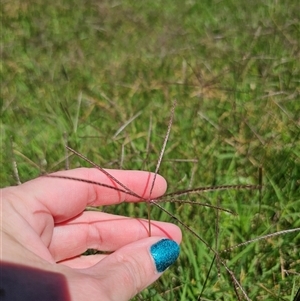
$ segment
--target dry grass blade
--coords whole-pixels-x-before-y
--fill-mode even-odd
[[[19,185],[22,184],[20,178],[19,174],[18,169],[17,161],[16,161],[13,149],[13,139],[14,138],[10,137],[10,141],[11,155],[12,164],[13,174],[16,181],[18,186]]]
[[[102,183],[90,180],[87,180],[79,178],[64,176],[58,175],[46,174],[41,176],[44,176],[42,177],[57,178],[61,179],[77,181],[86,183],[100,186],[104,187],[124,193],[142,199],[140,200],[147,200],[138,195],[129,189],[124,185],[122,186],[124,186],[126,190],[122,189],[121,189],[117,187]],[[111,177],[111,179],[115,179],[114,177],[110,175]]]
[[[115,139],[127,126],[139,116],[141,115],[142,111],[140,111],[137,113],[122,125],[116,132],[113,136],[113,139]]]
[[[185,200],[171,199],[157,198],[159,199],[155,199],[151,200],[151,202],[156,203],[164,203],[162,202],[175,203],[186,204],[202,206],[203,207],[207,207],[221,211],[229,213],[233,215],[236,215],[236,213],[228,209],[206,203],[203,203],[195,201]]]
[[[160,154],[158,160],[154,174],[154,177],[151,186],[150,191],[150,195],[149,199],[151,199],[152,192],[155,184],[156,177],[158,173],[162,160],[168,140],[171,129],[171,128],[173,121],[176,104],[176,100],[175,100],[172,107],[171,111],[171,115],[169,121],[166,135],[164,139],[163,146],[162,146]],[[151,208],[149,202],[148,205],[148,226],[149,236],[151,236],[151,221],[150,223],[151,217]]]
[[[66,146],[66,148],[84,160],[89,163],[100,171],[104,174],[110,179],[119,185],[129,194],[137,197],[143,199],[143,198],[132,191],[117,179],[100,166],[96,164],[81,154],[74,150],[68,146]],[[80,180],[83,181],[84,183],[84,180]],[[99,185],[100,183],[96,184]],[[97,183],[92,183],[95,184]]]
[[[261,188],[261,186],[259,185],[221,185],[219,186],[210,186],[194,188],[186,190],[178,191],[170,193],[164,195],[164,197],[168,197],[181,196],[189,194],[205,192],[220,190],[239,189],[252,189],[252,190]]]
[[[244,246],[257,241],[263,240],[277,236],[281,235],[295,232],[299,232],[300,230],[300,228],[292,228],[294,229],[289,229],[276,232],[261,236],[255,238],[239,244],[231,247],[227,249],[222,251],[222,253],[228,252],[239,247]]]
[[[150,191],[150,199],[151,197],[151,196],[155,182],[156,177],[160,167],[162,161],[163,155],[165,151],[166,146],[169,136],[171,130],[171,126],[172,126],[175,109],[176,105],[176,101],[174,101],[171,111],[170,121],[169,119],[169,121],[166,135],[164,139],[163,145],[161,149],[161,150],[156,167],[155,172],[154,178],[152,184]]]

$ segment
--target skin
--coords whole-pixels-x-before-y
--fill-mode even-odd
[[[45,177],[40,177],[18,186],[1,189],[1,262],[11,263],[61,275],[66,279],[70,300],[128,300],[159,278],[161,274],[156,271],[154,263],[149,251],[151,245],[164,238],[174,239],[177,243],[181,243],[181,231],[177,226],[167,223],[152,221],[152,236],[148,237],[148,221],[144,220],[108,214],[103,212],[83,211],[88,206],[97,206],[117,204],[123,202],[138,202],[137,198],[118,191],[96,185],[76,181]],[[149,197],[149,192],[154,174],[148,172],[132,171],[108,170],[112,175],[133,191],[145,198]],[[114,183],[96,169],[82,168],[56,173],[58,175],[85,179],[113,185]],[[157,176],[151,198],[162,196],[166,189],[166,182],[161,176]],[[83,256],[79,255],[89,248],[112,252],[108,255],[97,255]]]

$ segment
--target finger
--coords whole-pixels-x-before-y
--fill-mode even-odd
[[[116,178],[133,192],[140,196],[140,198],[112,189],[94,184],[73,180],[69,180],[57,178],[41,177],[23,184],[15,188],[22,197],[26,196],[26,201],[31,203],[30,208],[33,212],[47,210],[53,216],[56,223],[65,221],[79,214],[88,206],[95,206],[117,204],[124,201],[129,202],[134,202],[149,198],[152,181],[154,177],[153,173],[138,171],[108,170],[111,175]],[[94,168],[80,168],[78,169],[64,171],[53,174],[62,176],[87,180],[120,188],[120,185],[113,180]],[[162,195],[166,189],[166,181],[161,176],[157,175],[154,187],[151,196],[155,198]]]
[[[98,288],[103,300],[117,300],[115,301],[129,300],[139,292],[159,278],[162,272],[175,261],[179,254],[179,247],[174,241],[162,239],[161,237],[150,237],[125,246],[112,254],[107,256],[97,264],[91,268],[82,270],[82,272],[91,275],[91,279],[96,279],[91,285]]]
[[[104,251],[114,251],[128,244],[149,236],[148,229],[148,220],[138,219],[108,214],[101,212],[91,212],[85,211],[79,216],[67,222],[55,226],[51,243],[49,249],[53,257],[56,261],[60,261],[69,258],[75,257],[89,249],[94,249]],[[182,237],[181,230],[175,225],[168,223],[155,221],[151,221],[152,236],[163,236],[180,243]]]

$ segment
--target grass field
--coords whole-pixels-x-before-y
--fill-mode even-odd
[[[236,212],[235,216],[204,207],[170,203],[163,204],[165,208],[193,229],[212,247],[219,251],[260,236],[300,227],[300,30],[300,9],[298,1],[169,1],[58,1],[55,5],[43,0],[29,1],[10,0],[3,3],[1,45],[1,160],[0,181],[1,187],[17,184],[12,162],[17,162],[20,179],[24,182],[46,172],[64,169],[66,153],[64,146],[66,136],[70,146],[105,168],[140,169],[154,171],[166,131],[173,100],[178,100],[170,137],[159,173],[167,179],[170,191],[194,187],[228,184],[259,184],[261,168],[264,186],[261,194],[256,190],[232,190],[207,193],[186,198],[220,206]],[[257,241],[221,254],[251,300],[280,300],[292,301],[300,285],[300,232],[296,231]],[[184,235],[180,258],[159,281],[136,297],[137,300],[238,300],[231,277],[220,264],[220,272],[216,260],[209,272],[214,256],[199,240],[183,229]],[[146,218],[146,204],[129,204],[107,209],[115,213]],[[152,209],[152,219],[176,222],[157,208]],[[73,155],[70,159],[71,168],[89,165]]]

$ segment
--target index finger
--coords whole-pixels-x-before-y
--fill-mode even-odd
[[[55,178],[47,177],[41,177],[23,184],[17,187],[21,189],[26,198],[33,197],[37,202],[34,207],[39,206],[46,207],[54,218],[55,223],[64,221],[79,214],[88,206],[96,206],[117,204],[123,202],[136,202],[150,198],[150,191],[155,173],[141,171],[113,170],[107,170],[111,175],[139,196],[140,198],[134,196],[117,190],[95,184],[86,183],[90,181],[119,188],[124,191],[122,187],[113,180],[94,168],[79,168],[77,169],[63,171],[52,174],[53,175],[79,179],[80,180]],[[166,180],[157,174],[151,197],[156,198],[162,195],[166,189]],[[87,181],[83,183],[80,179]],[[37,208],[31,208],[36,210]]]

